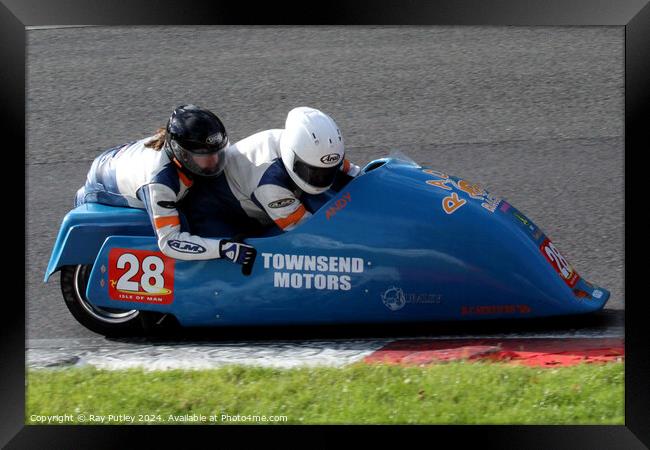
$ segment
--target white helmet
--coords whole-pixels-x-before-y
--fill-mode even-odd
[[[304,191],[310,194],[319,194],[329,189],[333,182],[345,155],[343,139],[337,125],[332,118],[320,111],[309,107],[298,107],[291,110],[288,114],[280,142],[281,157],[285,167],[293,181]]]

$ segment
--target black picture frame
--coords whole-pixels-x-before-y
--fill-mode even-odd
[[[291,4],[208,1],[139,0],[119,3],[99,0],[3,0],[0,4],[0,97],[4,145],[19,148],[25,145],[26,68],[25,64],[26,26],[69,25],[144,25],[159,24],[182,25],[222,24],[389,25],[468,25],[625,26],[625,200],[630,205],[632,190],[632,154],[639,167],[639,157],[648,146],[646,138],[650,107],[650,3],[646,0],[489,0],[399,1],[395,0],[327,1],[328,7],[314,15],[310,3]],[[650,357],[648,331],[645,320],[642,296],[632,297],[631,230],[633,208],[625,207],[625,289],[627,296],[625,315],[626,374],[625,379],[625,426],[468,426],[402,427],[397,431],[383,427],[358,427],[378,438],[397,436],[415,443],[417,438],[443,440],[459,445],[474,443],[483,447],[512,448],[647,448],[650,444]],[[1,329],[2,363],[0,367],[0,390],[4,407],[0,409],[0,444],[9,448],[112,448],[144,438],[150,448],[179,437],[190,443],[220,443],[225,435],[235,434],[242,439],[249,436],[250,426],[230,427],[170,426],[144,427],[112,426],[25,426],[25,309],[15,295],[5,300],[5,319]],[[316,431],[319,446],[344,440],[338,427],[289,427],[255,427],[256,434],[272,435],[309,431]],[[24,154],[13,152],[17,167],[24,163]],[[19,241],[17,230],[12,230],[11,240]],[[21,280],[17,273],[11,280]]]

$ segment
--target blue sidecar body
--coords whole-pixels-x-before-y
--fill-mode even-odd
[[[514,206],[465,180],[400,159],[386,158],[370,162],[357,177],[338,192],[329,192],[329,199],[311,218],[290,232],[246,239],[258,252],[251,275],[243,275],[241,267],[224,260],[186,261],[168,258],[160,252],[147,214],[143,210],[86,204],[69,212],[64,218],[44,280],[66,265],[93,265],[84,291],[89,302],[100,308],[148,311],[171,314],[184,326],[206,326],[412,322],[539,317],[588,313],[601,309],[609,298],[609,292],[582,279],[543,232]]]

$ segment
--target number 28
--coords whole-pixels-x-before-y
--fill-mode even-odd
[[[559,252],[550,241],[546,246],[545,251],[549,258],[556,263],[560,271],[562,276],[566,279],[570,278],[572,272],[572,268],[563,256]]]
[[[154,256],[146,256],[142,262],[142,267],[143,273],[138,282],[132,280],[138,273],[140,269],[140,261],[134,254],[128,253],[124,253],[118,259],[116,264],[118,269],[125,269],[128,264],[128,270],[119,278],[116,287],[119,290],[139,292],[139,285],[148,293],[158,293],[164,286],[164,279],[162,275],[165,268],[164,262],[160,257]]]

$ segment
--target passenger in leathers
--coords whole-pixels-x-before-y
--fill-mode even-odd
[[[194,105],[181,105],[172,112],[165,128],[159,129],[155,135],[106,150],[95,159],[88,173],[85,185],[76,193],[75,206],[93,202],[116,206],[145,209],[150,217],[160,250],[164,255],[183,260],[199,260],[224,258],[238,264],[251,265],[255,256],[255,248],[229,239],[217,239],[191,234],[191,225],[179,212],[177,205],[187,194],[197,180],[217,178],[225,167],[225,151],[229,143],[225,127],[218,117],[208,110]]]
[[[284,129],[272,129],[256,133],[229,146],[225,151],[225,166],[223,176],[207,179],[202,179],[181,205],[193,227],[202,232],[214,235],[223,232],[223,222],[240,223],[239,231],[255,230],[254,222],[259,226],[275,225],[278,231],[290,231],[308,219],[314,211],[310,209],[305,200],[322,194],[334,184],[344,184],[360,173],[360,168],[346,160],[343,137],[338,126],[330,116],[318,110],[307,107],[299,107],[291,110],[287,116]]]

